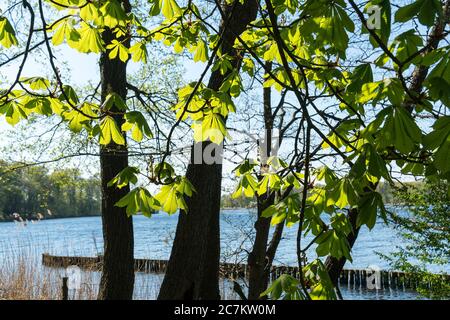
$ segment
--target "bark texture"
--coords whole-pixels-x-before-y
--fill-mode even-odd
[[[268,282],[268,274],[265,269],[270,269],[269,260],[267,256],[267,246],[270,228],[270,218],[261,217],[262,212],[274,202],[274,193],[272,193],[268,196],[267,194],[261,197],[258,197],[258,217],[254,227],[256,232],[255,237],[254,244],[248,258],[249,282],[248,300],[254,300],[259,299],[261,293],[267,288]]]
[[[128,166],[128,154],[127,147],[112,143],[106,146],[101,146],[100,152],[102,202],[101,208],[104,244],[104,258],[98,299],[107,300],[123,300],[132,299],[134,284],[134,243],[132,218],[127,216],[125,208],[116,207],[115,203],[129,192],[129,186],[119,189],[107,186],[108,182],[112,179],[121,171]],[[101,89],[102,103],[109,93],[113,92],[119,95],[125,100],[127,92],[126,86],[127,80],[126,69],[127,63],[122,62],[119,58],[110,60],[107,51],[100,56]],[[123,111],[114,106],[109,111],[120,128],[124,121]],[[111,30],[107,29],[101,34],[106,46],[115,38]],[[122,1],[128,13],[131,9],[128,1]],[[128,39],[125,44],[129,46]]]
[[[186,197],[188,211],[180,213],[174,242],[165,277],[162,284],[158,300],[173,299],[199,300],[204,299],[220,299],[219,288],[220,231],[219,224],[222,171],[222,164],[193,163],[193,155],[196,145],[191,150],[191,162],[188,166],[186,176],[193,185],[197,191],[192,197]],[[257,0],[248,0],[243,3],[224,5],[223,10],[227,19],[222,19],[220,30],[223,38],[221,52],[233,58],[232,64],[234,68],[239,68],[242,58],[233,47],[236,37],[242,33],[248,24],[256,18],[258,4]],[[208,87],[214,90],[218,90],[228,74],[222,75],[217,71],[211,74]],[[208,146],[210,142],[200,143],[202,150]]]

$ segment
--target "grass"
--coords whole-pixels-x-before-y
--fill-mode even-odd
[[[58,300],[62,299],[62,275],[64,271],[59,269],[47,270],[42,271],[42,267],[31,264],[22,259],[13,269],[5,270],[3,267],[0,273],[0,300]],[[141,274],[139,272],[136,276],[136,280],[134,292],[134,299],[143,300],[152,300],[157,298],[162,279],[162,275]],[[81,288],[75,292],[69,289],[69,300],[92,300],[96,299],[98,288],[98,280],[99,276],[98,272],[83,272],[83,276]],[[227,283],[221,283],[221,295],[226,299],[236,299],[233,293],[226,289]]]
[[[56,269],[50,269],[42,267],[39,260],[28,255],[23,254],[16,256],[9,256],[0,263],[0,299],[7,300],[59,300],[62,296],[62,278],[64,274],[64,270]],[[84,299],[95,299],[96,295],[95,282],[90,272],[83,274],[82,280],[83,284],[75,298]]]
[[[43,267],[40,260],[40,255],[30,254],[29,250],[24,250],[10,254],[0,261],[0,300],[58,300],[62,299],[62,279],[65,275],[65,269]],[[163,274],[136,273],[134,293],[134,299],[143,300],[152,300],[156,299],[163,279]],[[101,273],[97,271],[82,270],[81,279],[81,285],[79,290],[69,290],[69,300],[96,300]],[[220,283],[221,295],[224,299],[236,299],[238,298],[231,289],[230,282],[222,278]]]

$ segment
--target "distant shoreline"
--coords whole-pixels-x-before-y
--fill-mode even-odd
[[[46,216],[42,219],[37,219],[36,215],[30,218],[32,219],[28,219],[31,217],[26,217],[22,222],[29,222],[29,223],[33,221],[52,220],[57,219],[76,218],[95,217],[99,217],[101,216],[100,212],[99,214],[84,215],[78,216],[52,216]],[[19,220],[15,219],[11,216],[7,216],[7,218],[4,217],[0,218],[0,223],[15,222],[22,223]]]
[[[23,221],[26,222],[37,221],[46,220],[61,219],[72,218],[76,218],[97,217],[101,217],[100,213],[96,214],[94,214],[75,216],[66,216],[68,215],[61,216],[55,215],[57,216],[46,216],[42,219],[38,220],[35,216],[31,219],[27,219]],[[256,208],[254,207],[224,207],[219,210],[224,211],[245,210],[252,210],[252,209],[256,210]],[[9,215],[7,219],[3,218],[4,219],[0,218],[0,223],[13,222],[21,222]],[[154,213],[152,214],[160,214],[162,213],[158,211]],[[394,204],[386,204],[386,206],[391,206]]]
[[[31,223],[31,221],[37,221],[48,220],[59,219],[76,218],[97,217],[101,217],[100,213],[96,214],[89,215],[71,216],[66,216],[68,215],[61,216],[55,215],[57,216],[46,216],[42,219],[38,220],[36,216],[34,216],[30,219],[24,219],[23,223],[24,222],[28,222]],[[255,208],[235,207],[227,207],[225,208],[221,208],[221,211],[246,210],[254,209]],[[20,221],[16,219],[15,219],[11,216],[9,216],[5,219],[4,217],[0,219],[0,223],[15,222],[21,223],[20,222]],[[156,212],[152,214],[160,214],[160,212]]]

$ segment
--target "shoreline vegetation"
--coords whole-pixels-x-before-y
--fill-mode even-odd
[[[0,160],[0,222],[21,221],[29,221],[56,218],[90,216],[100,215],[101,192],[99,178],[95,176],[89,177],[84,177],[78,168],[68,168],[51,170],[44,166],[32,166],[20,169],[14,169],[19,164],[13,164]]]

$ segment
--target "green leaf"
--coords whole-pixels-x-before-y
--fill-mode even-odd
[[[72,42],[77,42],[80,40],[81,36],[78,31],[74,28],[74,23],[73,19],[66,18],[55,25],[52,30],[56,30],[55,31],[52,37],[52,42],[55,46],[59,45],[63,43],[66,38],[69,43]]]
[[[177,15],[181,14],[181,10],[176,1],[174,0],[161,0],[163,1],[162,10],[163,15],[168,19],[170,19]]]
[[[371,32],[375,32],[384,44],[388,43],[391,32],[391,7],[390,0],[370,0],[365,6],[365,10],[370,18],[367,21],[370,28],[372,28]],[[378,44],[376,40],[370,34],[370,41],[374,48],[378,48]],[[364,26],[361,33],[369,33],[369,29],[368,31]]]
[[[439,100],[443,103],[448,107],[450,107],[450,96],[448,93],[450,90],[450,58],[448,54],[443,56],[441,60],[433,69],[428,76],[425,82],[426,87],[429,88],[429,94],[432,100]]]
[[[438,119],[433,126],[434,130],[424,137],[424,144],[427,149],[434,151],[434,159],[433,163],[435,167],[443,173],[450,172],[450,116],[445,116]]]
[[[371,176],[378,178],[376,179],[378,180],[383,176],[387,181],[391,180],[388,170],[386,167],[386,163],[383,159],[378,153],[373,145],[369,143],[367,143],[362,146],[360,155],[358,159],[354,164],[351,170],[352,177],[356,179],[360,178],[366,170]]]
[[[244,58],[242,61],[242,71],[247,73],[250,77],[253,77],[254,75],[255,69],[255,65],[252,59],[248,58]]]
[[[262,216],[267,218],[271,217],[271,225],[275,225],[286,221],[287,226],[290,226],[299,221],[298,220],[299,214],[301,206],[301,202],[299,192],[291,194],[275,205],[272,205],[263,211]]]
[[[272,226],[274,226],[281,223],[285,221],[287,217],[287,212],[284,210],[277,210],[272,216],[271,222],[270,222]]]
[[[131,134],[132,139],[138,142],[141,142],[144,134],[149,138],[154,137],[147,122],[144,116],[140,112],[136,111],[132,111],[125,114],[126,121],[122,124],[122,131],[126,132],[131,130],[132,136]]]
[[[138,180],[137,175],[139,173],[139,169],[135,167],[127,167],[124,169],[115,176],[112,180],[108,182],[107,187],[111,187],[115,185],[118,189],[120,189],[130,184],[136,184]]]
[[[384,87],[382,92],[386,95],[393,106],[401,106],[403,103],[405,99],[405,91],[399,79],[393,78],[388,78],[383,81],[384,83]]]
[[[352,206],[357,203],[357,195],[355,189],[351,180],[347,178],[343,178],[333,185],[328,192],[327,199],[327,206],[333,205],[333,204],[337,206],[341,209],[349,205]]]
[[[159,209],[160,203],[156,199],[152,197],[150,193],[144,188],[139,187],[132,190],[118,201],[114,206],[121,207],[126,207],[126,212],[128,216],[139,213],[139,212],[148,217],[151,217],[152,213]]]
[[[159,163],[155,165],[154,169],[155,175],[160,177],[163,181],[171,181],[173,176],[175,173],[175,172],[172,166],[169,164],[165,162],[161,163]]]
[[[423,0],[417,0],[419,1],[415,1],[408,5],[402,7],[398,10],[396,11],[395,16],[395,21],[400,22],[406,22],[412,19],[420,10],[423,4]]]
[[[312,300],[336,300],[337,298],[334,288],[333,284],[326,268],[323,263],[320,259],[316,259],[310,263],[305,266],[303,272],[307,282],[310,283],[311,289],[309,295]]]
[[[423,46],[423,39],[418,35],[414,29],[411,29],[405,32],[404,32],[395,38],[390,48],[391,51],[395,49],[395,54],[400,61],[405,61],[411,56],[415,54],[419,49],[419,47]],[[406,64],[405,64],[403,68],[407,68],[411,63],[416,61],[420,61],[420,56],[416,59],[412,60]]]
[[[254,178],[250,173],[246,173],[242,175],[238,185],[231,197],[235,199],[236,198],[240,197],[243,193],[245,197],[253,197],[258,187],[258,184],[256,178]]]
[[[80,111],[74,109],[70,109],[70,110],[63,113],[62,115],[65,120],[69,122],[69,128],[74,132],[80,132],[84,126],[88,127],[92,118],[96,116],[95,112],[93,110],[94,108],[98,108],[97,106],[86,102],[82,106]]]
[[[377,217],[377,213],[379,210],[381,215],[386,221],[386,210],[383,203],[382,196],[377,192],[370,192],[361,197],[358,205],[359,211],[357,218],[357,227],[366,224],[370,231],[375,225]]]
[[[346,139],[346,138],[345,134],[335,132],[331,132],[327,137],[328,141],[324,141],[322,144],[322,148],[325,149],[329,148],[333,146],[339,148],[345,145],[346,145],[346,143],[344,139]]]
[[[49,98],[51,108],[54,114],[58,115],[62,115],[62,113],[66,110],[67,106],[64,105],[59,99],[55,98]]]
[[[29,109],[38,114],[40,114],[48,116],[52,114],[52,110],[50,102],[47,98],[35,97],[28,100],[25,105],[25,108]]]
[[[162,186],[160,192],[155,195],[155,199],[161,204],[161,209],[169,214],[175,213],[179,208],[183,210],[187,210],[187,207],[183,198],[183,195],[177,191],[179,186],[175,183],[171,184]]]
[[[99,143],[102,145],[109,145],[112,141],[117,144],[119,145],[123,145],[125,144],[125,140],[116,123],[114,119],[110,116],[105,116],[102,120],[100,124],[100,132]]]
[[[282,274],[279,278],[272,282],[269,288],[262,293],[261,292],[261,297],[265,296],[269,296],[273,300],[277,300],[281,298],[284,293],[284,299],[293,299],[297,298],[298,299],[303,296],[299,288],[299,281],[295,278],[287,274]]]
[[[9,124],[13,126],[17,124],[21,119],[26,119],[27,117],[27,113],[22,105],[17,102],[13,100],[1,105],[0,106],[0,114],[4,115],[7,122]]]
[[[100,11],[96,3],[90,2],[86,3],[88,4],[83,5],[83,6],[80,10],[80,18],[84,20],[85,21],[94,21],[99,18],[100,12]]]
[[[209,112],[203,118],[201,123],[195,123],[192,125],[194,130],[194,138],[196,142],[203,141],[211,140],[213,143],[218,144],[222,143],[227,133],[224,121],[222,115],[213,112]]]
[[[273,41],[269,43],[269,46],[267,50],[265,50],[263,57],[264,60],[267,61],[272,61],[277,60],[277,62],[282,63],[282,60],[279,52],[277,43],[274,41]]]
[[[270,205],[270,206],[263,210],[263,211],[261,215],[262,217],[269,218],[276,214],[278,211],[277,207],[274,205]]]
[[[258,187],[257,192],[259,195],[263,195],[269,191],[274,191],[279,190],[282,186],[282,181],[279,175],[275,173],[263,173],[263,178],[259,183]]]
[[[79,29],[80,39],[77,43],[77,50],[83,53],[89,53],[91,52],[96,53],[101,53],[104,49],[103,44],[99,30],[93,27],[86,23],[82,22],[81,25],[83,26]]]
[[[397,107],[392,109],[392,111],[387,117],[382,133],[381,142],[383,146],[394,145],[396,149],[403,153],[408,153],[412,152],[417,144],[420,144],[422,138],[422,134],[420,129],[409,113],[402,107]]]
[[[256,162],[250,159],[245,159],[243,162],[233,169],[233,173],[234,171],[238,177],[242,175],[251,171],[257,164]]]
[[[371,67],[372,66],[368,63],[364,64],[363,64],[356,67],[351,76],[351,83],[347,86],[347,90],[351,92],[358,92],[360,91],[363,84],[372,83],[373,81],[373,75]]]
[[[71,104],[73,105],[77,105],[79,103],[79,99],[77,94],[75,90],[71,86],[67,85],[64,85],[63,88],[64,93],[61,93],[60,97],[58,98],[62,101],[66,101]]]
[[[417,0],[410,4],[402,7],[396,12],[395,17],[396,22],[406,22],[412,19],[417,16],[420,23],[427,26],[432,26],[435,20],[436,15],[442,15],[442,6],[440,0]]]
[[[144,63],[147,63],[148,54],[145,41],[139,41],[141,42],[137,42],[132,46],[130,47],[129,52],[132,57],[132,59],[135,63],[140,61]]]
[[[323,166],[315,170],[315,173],[317,180],[322,181],[324,181],[326,184],[327,185],[333,184],[337,179],[337,177],[335,173],[330,168],[326,166]]]
[[[15,31],[7,18],[3,17],[0,17],[0,44],[6,48],[10,48],[12,46],[17,46],[18,44]]]
[[[195,53],[193,58],[194,62],[198,62],[199,61],[204,62],[208,61],[208,50],[205,42],[201,39],[197,42],[197,44],[195,48]]]
[[[226,77],[222,83],[221,88],[220,86],[219,91],[226,93],[228,93],[233,97],[238,97],[240,93],[243,88],[242,84],[241,79],[238,72],[233,71]]]
[[[24,77],[20,78],[20,80],[21,82],[29,84],[30,88],[33,90],[48,90],[50,87],[50,82],[46,79],[42,77]]]
[[[111,108],[116,108],[122,111],[123,111],[127,110],[127,106],[121,96],[116,93],[112,93],[108,94],[104,102],[101,107],[103,110],[107,111],[113,109]]]
[[[316,251],[319,257],[329,255],[339,259],[342,257],[348,258],[347,259],[352,262],[352,258],[350,254],[350,247],[346,237],[351,231],[351,226],[345,214],[339,213],[332,216],[331,223],[332,229],[327,231],[319,236],[315,241],[318,245]]]
[[[108,55],[109,59],[114,59],[118,56],[121,61],[126,62],[128,59],[128,49],[120,42],[114,39],[115,40],[112,40],[111,44],[107,45],[106,49],[110,50]]]
[[[125,26],[127,17],[125,12],[118,0],[107,0],[100,10],[103,16],[103,22],[105,26],[110,28],[114,28],[119,25],[120,26]]]
[[[360,103],[364,104],[370,101],[375,99],[378,96],[381,83],[379,82],[370,82],[368,83],[364,83],[361,88],[361,91],[357,97],[357,101]]]
[[[194,191],[195,193],[196,191],[194,187],[191,183],[186,177],[182,177],[181,181],[178,184],[177,188],[177,192],[183,195],[185,195],[191,197]]]
[[[367,152],[368,158],[367,156],[368,164],[368,172],[373,176],[379,178],[384,177],[387,181],[391,180],[388,170],[386,166],[386,163],[376,150],[373,145],[369,144],[367,146]]]
[[[152,5],[149,12],[151,16],[156,16],[160,14],[161,13],[161,9],[162,1],[164,0],[149,0],[150,3],[152,3]]]

